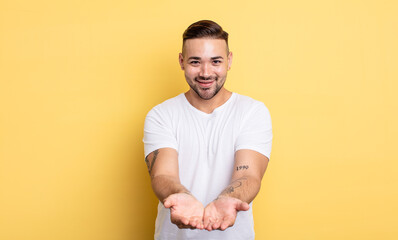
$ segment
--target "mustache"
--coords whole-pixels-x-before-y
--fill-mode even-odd
[[[218,77],[217,76],[213,76],[207,77],[199,76],[194,78],[195,81],[202,80],[202,81],[211,80],[217,81],[218,79]]]

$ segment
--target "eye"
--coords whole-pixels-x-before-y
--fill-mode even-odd
[[[215,60],[212,62],[216,65],[221,64],[223,62],[219,60]]]
[[[193,61],[188,62],[192,65],[199,65],[200,62],[195,60]]]

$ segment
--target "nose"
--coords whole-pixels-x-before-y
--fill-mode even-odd
[[[211,75],[210,68],[211,68],[207,63],[203,63],[205,64],[202,64],[200,74],[201,77],[206,78],[210,77]]]

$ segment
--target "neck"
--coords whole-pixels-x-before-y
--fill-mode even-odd
[[[185,95],[190,104],[196,108],[201,111],[209,114],[213,112],[216,108],[222,105],[231,97],[232,93],[223,87],[222,88],[218,93],[212,98],[208,100],[205,100],[199,97],[197,93],[191,89],[187,92],[186,91]]]

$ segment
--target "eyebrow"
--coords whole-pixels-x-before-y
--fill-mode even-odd
[[[218,56],[210,58],[213,60],[218,59],[223,59],[223,57],[221,56]]]
[[[199,60],[202,58],[195,56],[191,56],[193,57],[189,57],[188,60],[194,59],[195,60]],[[223,57],[221,56],[214,56],[216,57],[211,57],[211,60],[219,59],[223,59]]]
[[[195,60],[200,60],[201,58],[200,57],[192,56],[193,57],[189,57],[188,60],[194,59]]]

